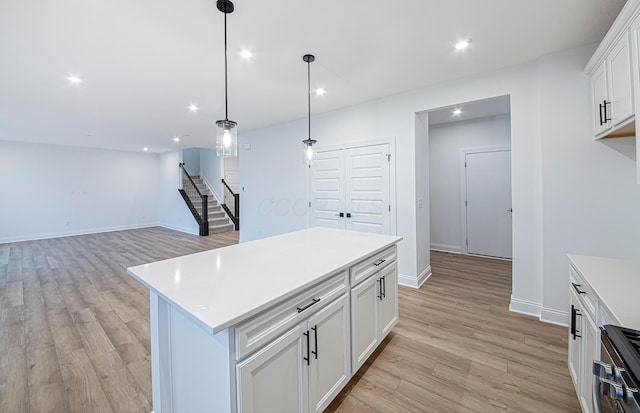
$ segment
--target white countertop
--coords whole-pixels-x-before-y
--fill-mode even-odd
[[[571,264],[586,280],[594,292],[610,311],[614,317],[618,319],[624,327],[640,330],[640,261],[631,261],[608,258],[568,254]]]
[[[180,308],[197,323],[213,334],[239,323],[283,300],[354,264],[364,258],[400,241],[402,237],[324,228],[313,228],[304,230],[143,265],[127,268],[128,273],[148,287],[152,291]]]

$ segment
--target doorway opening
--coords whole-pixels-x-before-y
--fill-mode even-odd
[[[428,129],[429,221],[429,245],[431,251],[435,251],[506,260],[512,260],[512,226],[511,133],[510,100],[508,95],[492,98],[462,103],[419,113],[422,122]]]

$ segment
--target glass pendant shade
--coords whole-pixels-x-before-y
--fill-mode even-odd
[[[220,120],[216,122],[217,127],[216,146],[218,156],[225,157],[236,157],[238,152],[237,123],[233,121],[225,120]]]
[[[313,162],[315,154],[315,151],[312,144],[316,143],[316,140],[311,139],[307,139],[303,141],[304,147],[304,159],[305,163],[307,166],[311,166]]]

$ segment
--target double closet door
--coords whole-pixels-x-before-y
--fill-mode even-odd
[[[330,227],[378,233],[389,234],[391,229],[390,178],[390,160],[389,143],[336,150],[319,151],[311,170],[310,188],[311,204],[311,227],[318,226]]]

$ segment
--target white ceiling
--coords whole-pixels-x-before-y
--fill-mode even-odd
[[[432,126],[487,117],[510,114],[510,96],[501,96],[495,98],[485,99],[471,102],[463,103],[453,106],[439,109],[428,112],[428,124]],[[456,109],[460,110],[461,114],[453,114]]]
[[[318,59],[312,65],[312,86],[326,86],[327,95],[312,99],[312,113],[320,113],[436,83],[528,61],[542,54],[600,41],[622,6],[625,0],[400,0],[393,2],[374,0],[235,0],[236,11],[228,17],[229,47],[229,118],[238,122],[240,132],[306,117],[306,65],[301,58],[304,53],[314,53]],[[54,143],[139,151],[145,145],[154,153],[174,149],[173,135],[183,136],[180,146],[213,146],[215,121],[224,117],[223,72],[223,15],[216,9],[215,0],[2,0],[0,7],[0,139]],[[474,38],[471,48],[462,52],[453,50],[453,42],[468,37]],[[243,61],[237,53],[246,46],[256,54],[251,61]],[[72,73],[80,75],[85,83],[76,87],[65,80]],[[201,106],[197,114],[189,113],[186,107],[192,102]]]

